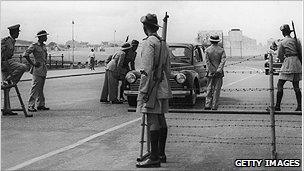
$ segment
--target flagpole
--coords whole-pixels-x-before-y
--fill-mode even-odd
[[[72,40],[73,44],[72,53],[72,61],[74,67],[74,47],[75,49],[74,40],[74,21],[72,21]]]

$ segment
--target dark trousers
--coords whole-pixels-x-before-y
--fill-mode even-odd
[[[278,90],[277,93],[277,98],[276,107],[280,108],[281,102],[283,95],[283,89],[284,85],[286,82],[286,80],[279,79],[277,85]],[[292,84],[295,92],[296,98],[298,105],[299,108],[301,105],[301,91],[299,87],[299,81],[292,81]]]
[[[113,101],[117,100],[118,92],[118,79],[116,77],[114,72],[106,69],[104,82],[103,86],[100,100],[107,100],[109,96],[109,101]]]

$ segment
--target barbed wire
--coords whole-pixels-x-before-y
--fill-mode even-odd
[[[234,103],[234,102],[230,104],[226,103],[221,103],[221,105],[265,105],[269,106],[271,104],[267,102],[252,102],[238,103]],[[281,105],[289,105],[293,106],[294,105],[298,105],[295,103],[281,103]]]
[[[251,121],[260,122],[270,122],[269,120],[257,119],[217,119],[201,118],[181,118],[175,117],[177,118],[169,117],[165,119],[178,120],[190,120],[207,121],[213,121],[228,122],[226,121],[231,122],[235,122],[233,121],[242,122],[250,122],[248,121],[253,122]],[[287,120],[281,120],[277,119],[274,121],[279,122],[292,122],[292,123],[296,122],[300,123],[303,121]]]
[[[244,106],[238,105],[240,106],[236,105],[222,105],[220,104],[219,108],[222,109],[257,109],[268,110],[266,109],[270,106]],[[283,106],[281,108],[288,109],[292,109],[295,107],[289,106]]]
[[[270,88],[234,88],[232,89],[221,89],[222,92],[235,92],[235,91],[239,92],[252,91],[250,92],[259,91],[270,91]],[[282,89],[289,90],[293,90],[293,88],[291,87],[286,87]],[[276,90],[279,88],[273,88]]]
[[[224,71],[224,73],[231,74],[265,74],[265,71]]]
[[[272,145],[272,143],[268,143],[262,142],[258,143],[252,142],[247,143],[239,142],[229,142],[213,141],[202,141],[186,140],[188,141],[180,140],[171,140],[167,142],[170,143],[200,143],[217,144],[221,144],[238,145]],[[296,145],[294,146],[301,145],[302,147],[302,144],[294,143],[284,143],[276,142],[276,144],[287,145]]]
[[[183,125],[170,125],[169,127],[186,128],[211,128],[228,127],[271,127],[271,125],[259,125],[251,124],[253,125],[239,124],[228,124],[226,125],[202,125],[198,126],[196,125],[192,126],[186,125],[187,126]],[[279,125],[275,125],[275,127],[293,128],[299,129],[303,128],[300,126],[295,126]]]
[[[216,140],[247,140],[251,139],[249,140],[258,139],[269,139],[272,137],[265,137],[267,136],[263,137],[213,137],[200,135],[194,134],[169,134],[169,136],[187,137],[195,137],[206,138]],[[276,138],[287,139],[302,139],[302,137],[296,137],[280,136],[276,136]]]
[[[233,63],[227,64],[223,67],[231,66],[243,63],[244,62],[246,62],[250,60],[254,59],[258,57],[261,57],[261,55],[256,55],[258,56],[253,56],[241,61]]]

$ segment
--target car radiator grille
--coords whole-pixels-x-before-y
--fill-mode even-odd
[[[182,84],[178,84],[174,79],[170,79],[169,81],[170,87],[171,85],[171,90],[174,91],[181,90],[185,90],[184,86]],[[141,79],[137,79],[136,82],[130,85],[130,90],[137,91],[138,91],[140,80]]]

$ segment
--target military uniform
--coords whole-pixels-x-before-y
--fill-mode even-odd
[[[296,45],[295,39],[291,38],[290,36],[286,36],[281,42],[278,47],[278,57],[283,63],[280,72],[279,79],[290,81],[298,81],[302,80],[302,68],[300,60],[298,59]],[[300,41],[298,41],[299,45],[300,48],[301,46],[301,45]]]
[[[35,106],[35,102],[37,99],[37,108],[46,106],[45,105],[45,98],[43,90],[44,87],[47,74],[47,69],[46,65],[47,59],[47,51],[46,47],[44,43],[37,42],[30,45],[28,49],[25,51],[23,56],[28,56],[32,53],[34,55],[34,59],[35,63],[40,63],[39,67],[32,66],[30,70],[30,72],[33,76],[32,87],[30,92],[30,96],[28,104],[29,108],[34,108]]]
[[[301,91],[299,87],[299,81],[302,80],[302,67],[301,62],[298,56],[302,57],[302,50],[300,41],[290,37],[290,33],[292,32],[287,24],[283,24],[280,28],[284,37],[284,38],[281,42],[278,47],[278,58],[282,61],[283,61],[281,69],[279,73],[279,79],[277,85],[278,90],[277,93],[277,98],[275,108],[276,112],[281,110],[280,108],[281,102],[283,95],[283,88],[286,81],[291,81],[295,92],[297,102],[297,106],[296,111],[301,111],[302,109],[301,104],[301,100],[302,96]]]
[[[5,80],[10,74],[11,78],[10,78],[13,83],[18,83],[21,78],[23,74],[27,69],[27,66],[24,64],[14,61],[12,58],[14,54],[15,44],[16,40],[9,36],[7,37],[2,39],[1,42],[1,61],[2,79],[3,79]]]
[[[218,107],[218,100],[220,95],[220,91],[223,83],[223,76],[224,76],[223,72],[223,68],[226,61],[226,57],[224,49],[217,45],[217,44],[213,44],[210,46],[205,50],[206,54],[206,62],[207,70],[208,74],[207,75],[208,79],[207,92],[205,108],[209,109],[210,108],[214,109],[215,111]],[[216,72],[220,74],[216,75],[215,74]]]
[[[10,36],[9,36],[2,39],[1,40],[1,67],[2,81],[4,82],[16,84],[19,82],[23,74],[27,69],[27,65],[14,61],[12,58],[14,54],[16,40]],[[3,115],[16,115],[17,113],[12,112],[10,109],[10,104],[9,93],[10,89],[5,89],[4,92],[4,108]],[[20,31],[19,29],[20,25],[18,24],[7,28],[11,31],[19,32]],[[18,34],[17,38],[19,35],[19,33]]]
[[[128,48],[124,48],[118,51],[115,53],[111,59],[111,60],[106,66],[106,71],[104,83],[102,90],[100,101],[102,102],[106,102],[108,99],[109,96],[109,101],[111,101],[113,103],[119,103],[117,98],[118,94],[118,80],[121,79],[123,71],[123,64],[127,53],[122,50],[124,49],[126,50],[131,48],[131,46],[132,45],[128,44]]]

